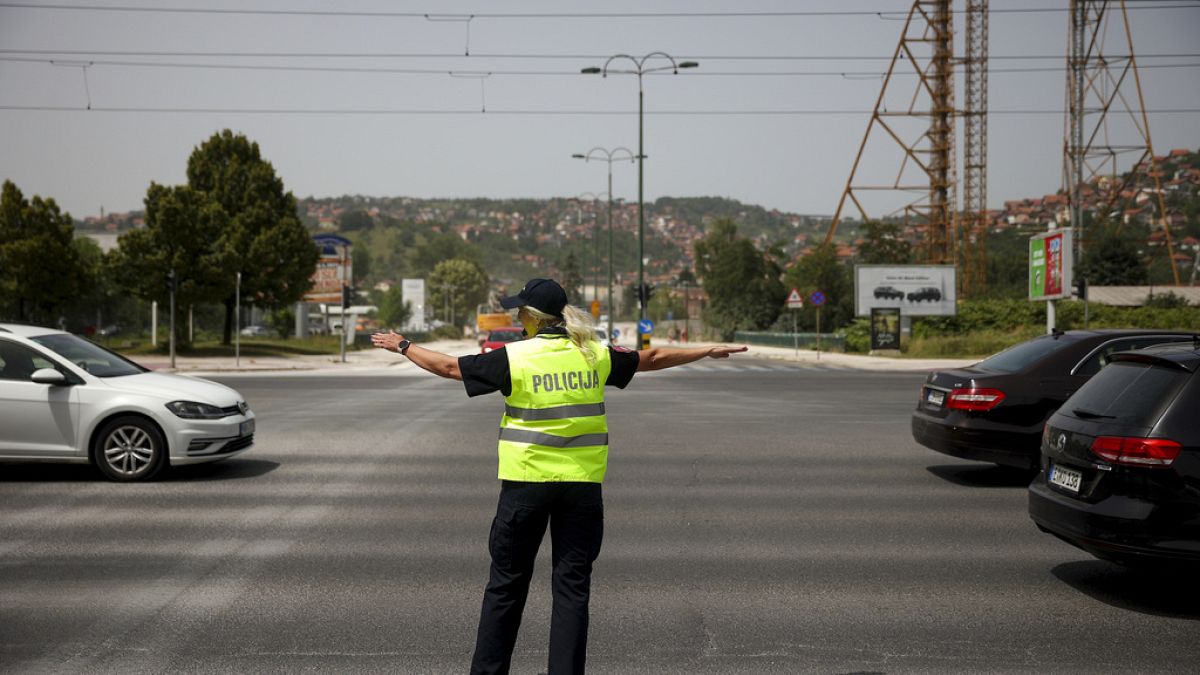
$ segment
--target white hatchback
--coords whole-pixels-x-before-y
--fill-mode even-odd
[[[88,340],[63,331],[26,325],[0,323],[0,460],[43,461],[91,463],[113,481],[133,481],[150,478],[166,466],[210,462],[237,456],[254,444],[255,417],[238,391],[211,381],[151,371]]]

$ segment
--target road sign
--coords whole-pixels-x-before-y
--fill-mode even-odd
[[[612,329],[612,333],[611,337],[614,341],[615,340],[619,339],[620,335],[620,329],[615,327]]]
[[[653,331],[654,327],[654,323],[649,319],[643,319],[638,322],[638,332],[644,335],[649,334]]]
[[[810,296],[810,302],[814,305],[819,307],[824,304],[826,300],[826,296],[822,292],[818,290],[813,292]]]
[[[597,300],[593,300],[590,307],[590,312],[595,319],[598,320],[601,314],[601,303]]]
[[[786,307],[790,309],[799,309],[803,307],[803,300],[797,288],[793,288],[786,300]]]

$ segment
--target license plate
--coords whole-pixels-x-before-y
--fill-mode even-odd
[[[239,432],[239,436],[245,436],[250,434],[254,432],[255,428],[255,420],[251,419],[240,423]]]
[[[943,405],[945,397],[945,392],[931,389],[928,389],[926,395],[926,402],[935,407],[940,407]]]
[[[1057,465],[1051,465],[1050,469],[1049,482],[1072,492],[1079,492],[1082,480],[1082,473],[1074,470],[1065,468]]]

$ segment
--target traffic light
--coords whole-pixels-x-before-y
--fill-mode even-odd
[[[639,288],[638,298],[642,307],[647,307],[652,296],[654,291],[654,285],[644,283]]]
[[[353,291],[349,285],[344,285],[342,289],[342,308],[345,309],[349,308],[351,305],[352,295]]]
[[[164,282],[165,289],[169,295],[176,292],[177,288],[177,279],[175,270],[171,269],[168,273]]]
[[[1076,290],[1075,294],[1079,300],[1087,301],[1087,297],[1088,283],[1085,277],[1080,277],[1075,280],[1075,288]]]

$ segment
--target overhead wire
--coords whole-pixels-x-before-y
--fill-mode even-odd
[[[260,71],[388,74],[441,75],[460,73],[465,71],[449,68],[403,68],[347,66],[270,65],[256,64],[99,60],[92,59],[87,64],[99,66]],[[731,71],[692,70],[678,73],[686,77],[722,77],[821,76],[854,76],[877,77],[886,75],[886,71],[861,71],[833,70],[811,71]],[[582,76],[578,70],[496,70],[486,70],[490,75],[513,76]],[[36,57],[0,56],[0,62],[49,64],[54,65],[75,64],[80,62]],[[991,68],[990,73],[1066,72],[1066,66],[1048,66],[1043,67]],[[1139,66],[1139,70],[1200,67],[1200,62],[1193,63],[1145,64]],[[916,75],[907,71],[894,71],[892,75]],[[668,76],[670,72],[648,73],[649,76]]]
[[[159,107],[93,106],[87,109],[76,106],[37,106],[0,104],[0,110],[19,111],[64,112],[159,113],[220,114],[287,114],[310,115],[483,115],[576,116],[638,116],[639,112],[635,110],[490,109],[485,112],[475,109],[452,108],[432,109],[308,109],[286,108],[219,108],[185,107],[169,108]],[[873,114],[872,110],[858,109],[780,109],[776,110],[657,110],[640,113],[646,116],[682,117],[693,116],[780,116]],[[996,110],[989,110],[989,115],[1062,115],[1063,109],[1018,109]],[[1200,108],[1147,109],[1146,114],[1200,114]]]
[[[306,16],[360,18],[427,18],[441,16],[469,16],[473,19],[625,19],[721,18],[848,17],[902,15],[907,13],[900,10],[816,10],[748,11],[570,12],[479,12],[451,14],[432,12],[278,9],[96,5],[80,5],[57,3],[0,2],[0,8],[37,10],[217,15]],[[1148,1],[1131,3],[1129,10],[1191,9],[1198,6],[1195,1],[1188,3],[1176,2],[1164,3]],[[991,14],[1023,14],[1062,13],[1070,10],[1066,7],[991,8]],[[965,10],[953,10],[953,13],[965,13]]]

